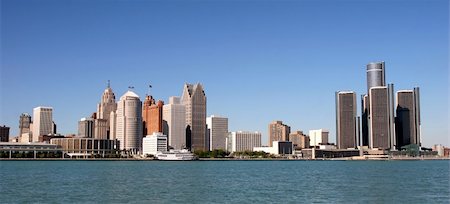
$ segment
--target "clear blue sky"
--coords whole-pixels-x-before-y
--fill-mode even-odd
[[[386,61],[386,80],[395,84],[395,89],[411,89],[415,86],[421,87],[423,142],[427,146],[437,143],[449,145],[449,82],[448,62],[449,52],[449,0],[359,1],[250,1],[174,1],[38,0],[1,0],[1,105],[0,124],[11,126],[13,136],[18,133],[19,115],[24,112],[32,113],[33,108],[41,105],[54,107],[54,118],[60,133],[77,133],[77,120],[93,113],[109,78],[118,99],[131,84],[143,99],[149,83],[153,85],[152,95],[167,102],[169,96],[181,95],[183,84],[187,82],[200,82],[204,84],[208,100],[208,115],[213,114],[229,117],[229,131],[243,130],[260,131],[264,134],[263,143],[267,143],[267,125],[274,120],[281,120],[290,125],[292,130],[330,129],[330,141],[335,141],[335,104],[334,93],[338,90],[355,90],[359,96],[366,91],[365,64],[374,61]]]

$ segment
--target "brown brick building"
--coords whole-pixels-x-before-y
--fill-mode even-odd
[[[143,130],[144,136],[152,134],[154,132],[163,132],[163,108],[164,102],[160,100],[159,100],[155,103],[154,97],[147,95],[144,102],[143,107]]]

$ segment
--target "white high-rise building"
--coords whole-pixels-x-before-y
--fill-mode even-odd
[[[209,142],[210,151],[217,149],[220,149],[225,150],[226,148],[226,140],[228,133],[228,118],[224,117],[222,117],[211,115],[213,116],[207,117],[206,121],[208,130]]]
[[[186,139],[186,126],[185,105],[181,104],[179,97],[169,97],[169,104],[163,105],[163,126],[164,134],[168,136],[168,145],[174,149],[178,150],[180,149],[187,148]]]
[[[133,154],[139,153],[142,149],[142,137],[143,133],[142,114],[142,103],[137,94],[131,91],[127,91],[120,99],[118,103],[116,115],[116,130],[115,135],[117,140],[118,139],[120,143],[120,149],[129,151]]]
[[[227,139],[226,137],[226,142],[227,146],[226,151],[231,152],[253,151],[254,146],[255,147],[261,147],[261,133],[259,132],[237,131],[239,132],[231,132],[229,133]]]
[[[328,143],[329,133],[329,131],[324,129],[320,129],[316,130],[310,130],[309,132],[310,142],[310,146],[319,146],[320,143],[324,144]]]
[[[33,125],[32,138],[32,142],[38,142],[39,140],[39,136],[45,135],[54,133],[53,132],[53,120],[52,116],[53,108],[51,107],[37,107],[33,109],[33,120],[34,118]]]
[[[162,133],[156,132],[155,132],[151,135],[147,135],[147,136],[143,138],[143,145],[142,154],[145,155],[147,154],[156,155],[157,152],[166,152],[168,148],[167,141],[167,136]]]

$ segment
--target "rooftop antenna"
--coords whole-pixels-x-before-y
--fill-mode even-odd
[[[110,88],[110,80],[108,80],[107,83],[107,88]]]

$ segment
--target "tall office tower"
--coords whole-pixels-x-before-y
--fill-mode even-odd
[[[110,125],[108,121],[109,120],[103,119],[94,119],[94,138],[97,139],[108,139],[108,128]]]
[[[163,105],[163,123],[167,126],[163,127],[164,135],[168,135],[168,144],[171,148],[176,149],[181,149],[186,148],[186,121],[185,106],[180,103],[180,97],[169,97],[169,104]]]
[[[107,131],[107,137],[109,137],[110,131],[110,116],[112,111],[116,111],[117,107],[117,104],[115,100],[115,95],[112,89],[111,89],[109,80],[108,79],[108,84],[106,89],[104,90],[101,101],[97,106],[97,110],[96,119],[103,119],[107,120],[107,126],[108,124]]]
[[[269,139],[268,144],[271,148],[273,141],[289,141],[290,128],[289,126],[282,123],[282,121],[273,121],[273,122],[269,124]]]
[[[193,151],[196,150],[201,150],[205,151],[209,149],[208,147],[206,135],[206,104],[207,100],[202,84],[185,84],[183,92],[181,99],[181,104],[185,105],[186,113],[186,143],[187,147]]]
[[[149,135],[155,133],[153,132],[158,132],[162,133],[163,131],[163,110],[164,102],[160,100],[156,103],[152,96],[148,95],[147,95],[144,102],[143,109],[143,118],[144,126],[143,130],[144,135]]]
[[[369,111],[370,115],[369,122],[369,148],[389,149],[394,148],[395,144],[395,138],[393,102],[393,85],[389,84],[388,86],[374,87],[370,88],[369,93],[369,104],[370,106]]]
[[[9,142],[9,133],[10,127],[6,127],[5,125],[1,126],[0,127],[0,142]]]
[[[78,135],[79,137],[88,138],[93,138],[94,134],[94,119],[90,118],[81,118],[81,119],[78,123]]]
[[[368,94],[366,94],[361,96],[361,101],[362,107],[361,105],[362,113],[361,119],[362,135],[362,146],[369,146],[369,129],[368,125],[369,113],[369,99]]]
[[[369,94],[370,87],[371,89],[373,87],[386,86],[385,77],[385,62],[383,61],[381,62],[375,62],[367,64],[367,71],[366,69],[367,75],[367,88]]]
[[[309,147],[309,137],[305,135],[304,135],[303,131],[294,131],[294,132],[289,134],[289,141],[291,141],[294,147],[298,149],[310,148]]]
[[[143,136],[142,125],[142,103],[139,98],[137,94],[131,91],[127,91],[119,100],[116,112],[116,127],[115,133],[116,139],[118,139],[120,143],[120,149],[128,151],[134,154],[140,153],[142,149],[142,140]]]
[[[220,149],[225,150],[226,146],[226,145],[225,141],[228,134],[228,119],[229,118],[212,115],[213,116],[207,117],[206,121],[208,129],[209,142],[211,143],[209,145],[210,149],[208,150],[212,151],[216,149]]]
[[[53,108],[51,107],[37,107],[33,109],[33,116],[34,120],[33,123],[32,138],[32,142],[38,142],[39,140],[39,136],[47,135],[53,133],[53,128],[54,130],[53,124],[53,120],[52,116]]]
[[[396,122],[397,149],[399,149],[403,146],[411,144],[415,144],[420,146],[420,115],[419,92],[419,88],[417,87],[412,90],[402,90],[397,92],[397,100],[396,111],[397,115]]]
[[[261,147],[261,133],[257,132],[239,131],[237,132],[230,132],[227,137],[226,142],[227,146],[226,151],[231,152],[254,151],[253,150],[254,147]]]
[[[345,91],[336,92],[336,141],[338,149],[342,149],[355,148],[358,146],[359,138],[358,140],[357,116],[356,97],[356,93],[352,91],[347,92]]]
[[[31,142],[31,138],[29,138],[31,130],[31,123],[32,125],[31,116],[27,113],[23,113],[20,115],[19,126],[19,137],[21,142]],[[26,137],[27,138],[22,138],[22,137]],[[26,135],[23,135],[24,134]]]
[[[329,140],[329,131],[324,129],[319,129],[317,130],[310,130],[309,132],[310,142],[310,146],[318,146],[321,144],[327,144]]]

